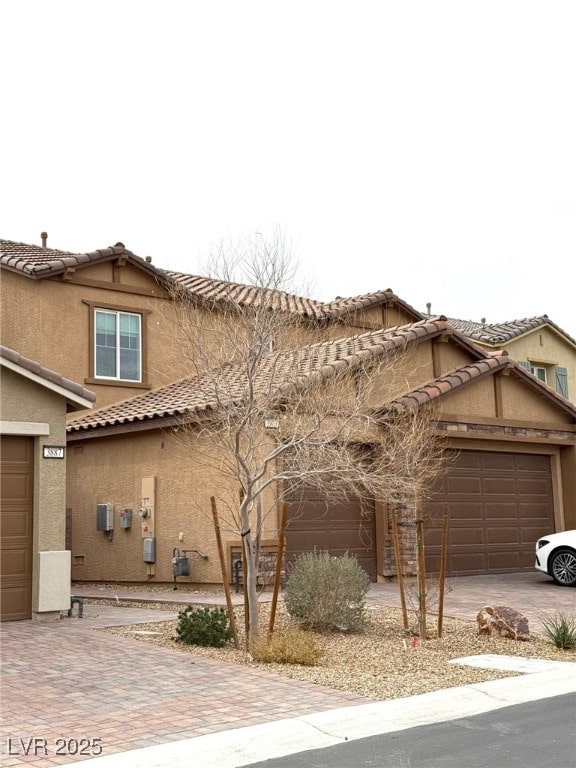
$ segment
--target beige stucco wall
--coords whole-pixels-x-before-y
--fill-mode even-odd
[[[21,422],[47,425],[48,434],[34,437],[34,495],[33,518],[33,574],[32,607],[34,613],[50,610],[65,610],[69,609],[70,588],[69,571],[47,566],[41,574],[41,553],[65,550],[66,492],[66,460],[43,458],[43,445],[66,445],[65,423],[66,405],[64,398],[6,368],[2,368],[0,403],[1,418],[3,422]],[[50,593],[58,596],[59,608],[45,608],[40,599],[40,595]],[[69,553],[64,553],[57,562],[70,558]],[[50,606],[54,606],[54,600],[50,600]],[[26,435],[25,429],[19,433]]]
[[[532,387],[512,376],[504,376],[502,380],[502,399],[504,416],[508,418],[528,421],[558,424],[568,424],[573,422],[568,414],[561,410],[543,396],[538,394]]]
[[[189,369],[183,363],[179,348],[170,329],[170,300],[161,296],[161,291],[156,282],[136,269],[125,267],[115,270],[122,274],[123,283],[109,283],[109,288],[65,283],[58,280],[33,280],[3,270],[0,285],[2,305],[1,328],[3,344],[72,380],[84,384],[97,394],[96,408],[140,394],[143,390],[137,387],[89,381],[90,361],[89,306],[84,302],[89,301],[144,312],[143,320],[147,328],[147,342],[148,384],[153,389],[189,374]],[[113,270],[109,263],[78,270],[83,279],[104,280]],[[158,296],[153,297],[140,293],[120,290],[121,286],[127,284],[149,291],[155,291]]]
[[[198,549],[209,556],[207,561],[191,553],[192,577],[186,580],[204,583],[222,582],[210,502],[211,495],[222,496],[226,480],[212,467],[206,466],[201,441],[192,440],[188,445],[181,432],[155,430],[109,439],[93,439],[69,445],[68,504],[72,511],[72,578],[81,580],[150,581],[169,582],[173,580],[171,560],[174,549]],[[155,529],[157,548],[154,575],[150,576],[142,554],[142,520],[137,516],[141,503],[142,478],[156,477]],[[114,504],[114,528],[112,538],[109,533],[96,530],[96,506],[99,502]],[[229,512],[220,502],[219,514],[225,549],[231,544],[239,546],[241,537],[227,529],[236,529]],[[270,494],[265,502],[268,513],[265,529],[265,539],[277,532],[277,512]],[[120,511],[125,508],[133,509],[132,528],[120,529]],[[229,504],[237,510],[238,489],[230,484]]]

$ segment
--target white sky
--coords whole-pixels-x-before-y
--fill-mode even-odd
[[[219,241],[279,225],[289,238],[317,299],[328,299],[390,288],[421,311],[431,301],[433,313],[491,322],[544,314],[576,337],[576,2],[548,0],[417,1],[213,0],[101,0],[97,2],[5,0],[0,4],[2,105],[0,128],[0,236],[39,244],[41,230],[49,231],[48,246],[86,252],[121,241],[139,256],[151,255],[156,265],[194,273]]]

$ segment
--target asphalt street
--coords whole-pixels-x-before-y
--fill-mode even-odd
[[[515,705],[474,716],[382,734],[321,749],[310,750],[275,759],[253,763],[245,768],[385,768],[500,768],[517,766],[523,768],[574,768],[576,764],[576,693]]]

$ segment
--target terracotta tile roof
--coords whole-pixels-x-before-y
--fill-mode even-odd
[[[484,358],[445,374],[389,403],[381,411],[383,416],[387,411],[398,412],[428,404],[466,385],[505,368],[509,369],[511,374],[527,383],[539,394],[552,399],[565,411],[576,419],[576,405],[561,395],[554,389],[544,383],[511,358],[505,350],[500,352],[491,352]]]
[[[488,344],[495,345],[503,344],[530,331],[548,324],[564,336],[576,346],[576,340],[571,337],[561,328],[549,319],[547,315],[543,315],[530,318],[509,321],[501,323],[487,324],[479,322],[449,318],[449,322],[462,333],[469,338]]]
[[[402,300],[389,289],[349,298],[338,298],[328,302],[322,302],[280,291],[218,280],[174,271],[164,271],[167,276],[188,289],[192,294],[213,302],[230,301],[240,306],[253,307],[269,306],[278,311],[297,314],[302,317],[315,319],[321,321],[335,320],[360,310],[383,303],[398,304],[417,321],[425,316]]]
[[[317,377],[325,377],[345,368],[353,369],[361,363],[371,358],[382,358],[404,349],[409,345],[435,337],[450,329],[444,318],[435,318],[391,329],[383,329],[337,340],[313,344],[294,351],[271,354],[265,358],[253,384],[260,393],[270,391],[270,386],[279,397],[302,381]],[[164,387],[93,412],[68,424],[68,432],[74,432],[173,417],[192,417],[217,409],[219,401],[225,398],[227,402],[241,401],[244,396],[246,379],[241,366],[229,364],[220,368],[217,379],[212,373],[197,377],[184,379]]]
[[[489,354],[486,358],[475,361],[434,379],[430,382],[405,394],[387,404],[381,413],[390,412],[400,412],[428,404],[470,383],[504,368],[515,365],[506,352]]]
[[[0,358],[36,375],[40,378],[65,390],[72,394],[90,402],[95,402],[97,396],[93,392],[51,370],[7,347],[0,345]]]
[[[343,298],[339,297],[331,302],[326,302],[321,305],[321,309],[324,315],[333,319],[364,309],[381,304],[387,304],[396,305],[400,307],[416,321],[429,317],[420,312],[403,300],[398,297],[390,288],[385,290],[379,291],[348,298]]]
[[[0,265],[4,267],[23,274],[32,278],[41,278],[46,277],[64,272],[68,269],[82,267],[88,264],[125,256],[134,261],[149,272],[160,274],[152,265],[128,250],[121,244],[87,253],[77,253],[0,239]]]
[[[228,302],[243,307],[269,307],[280,312],[295,313],[304,317],[320,318],[322,314],[320,309],[322,304],[312,299],[304,298],[281,291],[246,285],[172,271],[164,271],[165,275],[197,296],[210,302]]]

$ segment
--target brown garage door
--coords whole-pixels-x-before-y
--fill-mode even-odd
[[[326,551],[335,556],[347,553],[356,555],[359,564],[366,570],[372,581],[376,581],[375,522],[374,505],[356,499],[326,500],[317,490],[304,487],[290,493],[288,497],[289,515],[286,538],[286,556],[288,563],[302,553],[315,550]]]
[[[0,524],[0,569],[1,581],[0,604],[0,620],[5,621],[31,619],[32,571],[33,474],[33,438],[3,436],[0,443],[1,499]]]
[[[448,572],[452,575],[474,574],[532,570],[534,565],[534,546],[537,538],[554,530],[554,522],[550,456],[496,452],[462,451],[458,456],[455,464],[441,482],[432,502],[425,508],[430,517],[440,519],[445,505],[449,512],[449,529]],[[426,540],[427,569],[432,572],[438,570],[440,530],[432,530]]]

